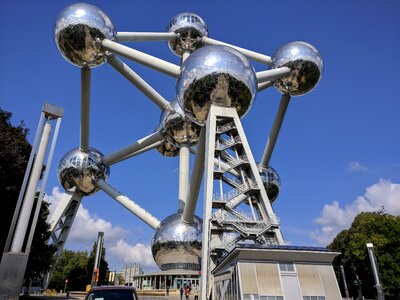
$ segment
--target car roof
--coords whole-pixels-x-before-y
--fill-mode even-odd
[[[91,291],[104,290],[135,290],[135,288],[131,286],[96,286],[91,288]]]

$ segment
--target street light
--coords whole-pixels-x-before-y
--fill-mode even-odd
[[[384,296],[382,284],[380,283],[378,266],[376,260],[376,256],[375,258],[373,245],[372,243],[368,243],[366,244],[368,251],[369,257],[370,259],[373,272],[375,281],[375,286],[377,290],[378,298],[380,300],[384,300],[385,298]]]

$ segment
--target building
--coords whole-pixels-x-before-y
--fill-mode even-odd
[[[191,270],[178,269],[174,270],[169,270],[156,272],[145,274],[139,274],[133,277],[133,286],[140,290],[167,290],[171,291],[180,289],[181,286],[189,285],[195,288],[199,286],[199,278],[200,274],[199,271]]]
[[[316,247],[274,246],[261,246],[238,244],[212,272],[214,278],[213,289],[213,299],[274,300],[294,299],[313,300],[334,300],[341,299],[341,295],[332,265],[333,258],[340,253],[330,251],[324,248]]]

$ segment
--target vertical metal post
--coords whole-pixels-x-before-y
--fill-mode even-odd
[[[368,251],[369,257],[371,262],[371,266],[373,271],[375,282],[375,286],[377,291],[378,297],[379,300],[384,300],[385,298],[384,296],[382,284],[380,283],[379,272],[377,263],[376,258],[374,254],[374,250],[373,245],[372,243],[368,243],[366,244]]]
[[[98,232],[98,235],[96,249],[96,255],[94,264],[92,281],[91,285],[93,286],[97,286],[97,279],[99,275],[99,272],[101,257],[103,243],[103,239],[104,233],[102,232]]]
[[[11,246],[11,252],[22,252],[23,245],[26,234],[31,213],[34,202],[36,191],[40,177],[42,172],[43,164],[45,158],[47,147],[50,137],[52,126],[48,123],[46,123],[43,130],[43,134],[41,140],[36,157],[34,162],[33,167],[27,188],[22,207],[15,232],[13,242]]]
[[[46,168],[41,185],[40,191],[33,219],[32,224],[36,224],[38,219],[44,194],[44,190],[46,185],[49,172],[50,169],[53,156],[58,135],[59,130],[61,122],[61,118],[58,118],[57,121],[49,153],[46,164]],[[35,230],[35,226],[31,226],[31,227],[26,247],[26,249],[30,251],[31,246],[34,235]]]
[[[211,268],[212,270],[209,247],[210,246],[211,228],[212,206],[213,182],[214,159],[215,147],[216,121],[216,114],[214,113],[215,107],[211,105],[206,125],[202,129],[205,133],[205,139],[202,141],[203,145],[198,145],[204,147],[204,151],[202,165],[204,169],[204,189],[203,212],[203,230],[202,249],[201,272],[201,281],[200,285],[201,289],[200,295],[202,299],[209,299],[210,288],[213,284],[211,276]],[[199,156],[199,150],[197,154]]]
[[[343,265],[340,265],[340,268],[343,281],[345,291],[346,299],[349,299],[350,298],[348,289],[346,279]]]
[[[12,241],[13,235],[20,210],[21,206],[23,202],[23,198],[26,190],[26,186],[28,182],[31,170],[31,168],[35,155],[39,141],[43,131],[43,125],[45,121],[45,116],[44,112],[42,112],[36,132],[30,156],[20,191],[18,199],[13,218],[10,228],[6,243],[3,252],[7,252],[10,250],[10,246]]]
[[[90,119],[90,102],[91,74],[91,70],[85,67],[81,69],[81,114],[80,119],[81,117],[80,124],[80,149],[83,151],[89,151],[89,141]]]
[[[182,212],[186,204],[188,195],[189,195],[190,177],[190,158],[189,145],[185,144],[181,146],[179,156],[179,197],[178,210]]]

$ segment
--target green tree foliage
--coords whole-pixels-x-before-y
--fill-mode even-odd
[[[85,290],[87,284],[91,284],[87,279],[88,276],[87,271],[88,260],[89,258],[88,253],[80,251],[76,252],[69,250],[64,250],[61,254],[56,265],[50,281],[49,288],[60,290],[64,289],[65,279],[68,279],[68,290]]]
[[[0,231],[0,249],[2,254],[3,252],[9,229],[17,201],[20,189],[25,173],[31,150],[31,146],[26,139],[29,132],[22,121],[18,126],[13,126],[11,123],[12,113],[5,111],[0,108],[0,192],[2,204],[2,207],[0,211],[0,217],[2,224]]]
[[[96,252],[96,241],[90,254],[80,251],[76,252],[69,250],[64,250],[61,254],[55,267],[49,286],[49,288],[59,290],[64,290],[65,279],[68,279],[68,290],[84,291],[87,285],[91,283]],[[108,272],[108,264],[105,258],[105,249],[103,248],[100,265],[100,273],[98,285],[107,284],[108,280],[107,276]]]
[[[379,268],[381,282],[383,286],[386,299],[400,299],[400,217],[387,214],[382,210],[377,212],[368,212],[360,213],[354,220],[350,228],[339,233],[328,247],[331,250],[341,252],[341,255],[336,258],[333,263],[340,284],[342,284],[342,280],[340,272],[340,264],[344,266],[346,278],[351,295],[357,296],[357,287],[353,283],[357,276],[362,282],[361,287],[364,298],[376,298],[376,290],[374,286],[374,279],[370,261],[365,243],[373,243],[375,254]]]
[[[42,279],[47,272],[51,267],[53,256],[56,250],[56,247],[47,243],[51,235],[50,226],[46,221],[49,214],[48,208],[49,204],[43,200],[42,202],[37,222],[34,235],[31,246],[30,254],[25,273],[25,280],[29,281],[38,280]],[[37,204],[37,197],[33,210],[34,211]]]
[[[106,250],[103,246],[101,254],[99,278],[98,285],[107,284],[108,282],[107,274],[109,273],[108,263],[105,259]],[[97,242],[95,242],[91,251],[89,259],[88,258],[87,272],[89,275],[88,279],[90,283],[91,282],[96,254],[97,244]]]

